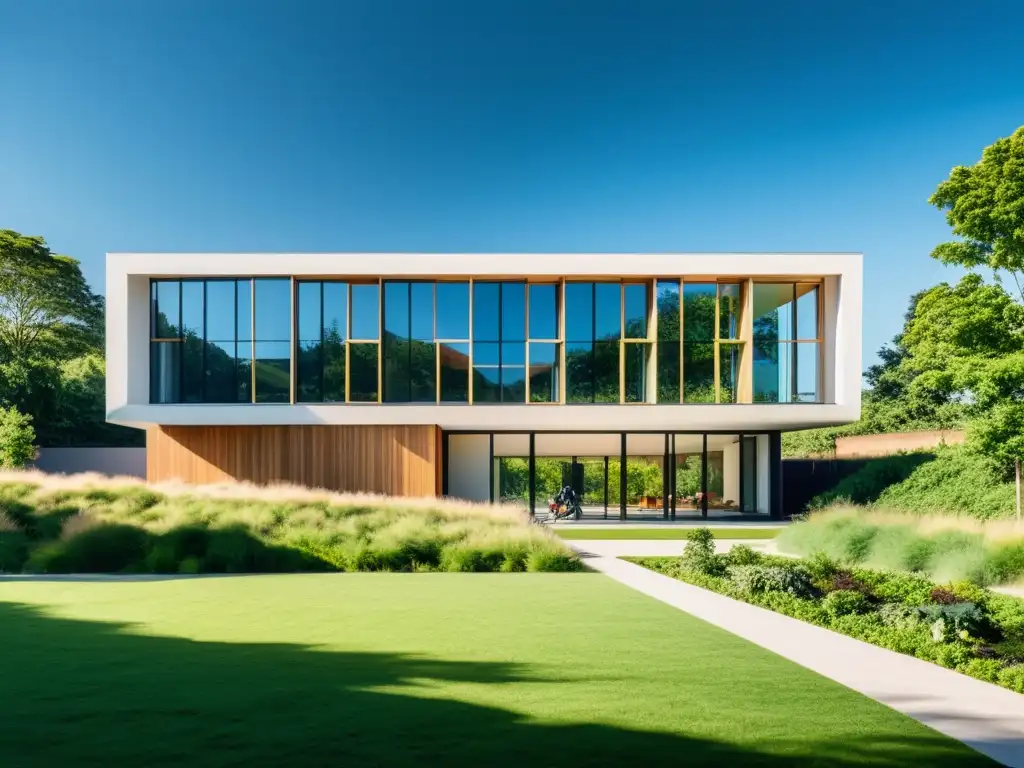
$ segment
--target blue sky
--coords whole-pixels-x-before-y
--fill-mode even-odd
[[[46,237],[55,250],[77,257],[97,290],[103,290],[103,254],[108,251],[863,251],[866,272],[865,361],[897,331],[911,292],[959,274],[929,259],[929,249],[949,236],[942,214],[925,201],[953,165],[976,162],[982,147],[1024,123],[1024,84],[1020,44],[1024,7],[1020,2],[756,2],[535,1],[377,0],[338,2],[181,0],[177,2],[0,0],[0,162],[0,226]]]

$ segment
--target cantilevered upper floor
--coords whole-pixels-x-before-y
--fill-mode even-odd
[[[356,424],[436,424],[446,429],[777,430],[845,423],[859,418],[861,355],[861,256],[854,254],[109,254],[107,258],[107,407],[109,420],[129,425]]]

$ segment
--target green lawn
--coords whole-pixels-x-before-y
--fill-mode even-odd
[[[865,697],[597,574],[313,574],[186,579],[128,583],[0,582],[0,766],[338,766],[427,765],[462,766],[710,765],[813,766],[955,766],[992,765],[966,748]]]
[[[685,540],[693,528],[655,528],[639,529],[597,528],[585,529],[571,527],[553,528],[554,533],[567,540]],[[780,532],[782,528],[723,528],[711,527],[710,529],[716,539],[730,540],[743,539],[774,539]]]

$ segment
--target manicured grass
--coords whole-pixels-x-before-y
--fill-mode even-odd
[[[432,573],[218,577],[122,583],[0,582],[0,701],[9,703],[0,719],[0,764],[16,766],[95,765],[197,766],[356,765],[584,765],[937,766],[992,765],[974,752],[871,700],[701,621],[596,574],[454,574]]]
[[[686,540],[693,528],[660,528],[632,529],[602,528],[598,529],[562,528],[551,528],[560,537],[567,540]],[[710,528],[716,539],[731,540],[744,539],[762,540],[773,539],[781,532],[782,528]]]

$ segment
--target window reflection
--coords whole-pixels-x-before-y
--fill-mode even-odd
[[[379,295],[378,284],[352,284],[351,289],[351,323],[350,338],[356,340],[379,340]]]
[[[558,317],[557,286],[552,284],[531,284],[529,288],[529,339],[534,340],[553,340],[558,338]]]
[[[526,283],[518,282],[475,282],[473,297],[473,402],[499,402],[524,403],[526,398],[526,363],[525,359],[526,337]]]
[[[624,337],[634,339],[646,339],[648,335],[647,327],[648,313],[648,290],[646,284],[627,284],[623,287],[624,299]]]
[[[721,284],[718,286],[719,292],[719,339],[739,339],[740,289],[740,284]]]
[[[680,284],[678,280],[663,280],[656,281],[657,321],[657,403],[679,403],[681,399],[680,362],[680,323],[681,319]]]
[[[438,282],[436,286],[436,337],[440,340],[469,340],[469,282]]]
[[[557,402],[559,398],[558,345],[554,343],[544,343],[532,342],[529,351],[530,361],[529,372],[530,402]]]
[[[255,338],[253,343],[254,357],[254,403],[285,403],[290,401],[291,379],[291,281],[287,279],[255,279],[254,284],[254,296]]]

